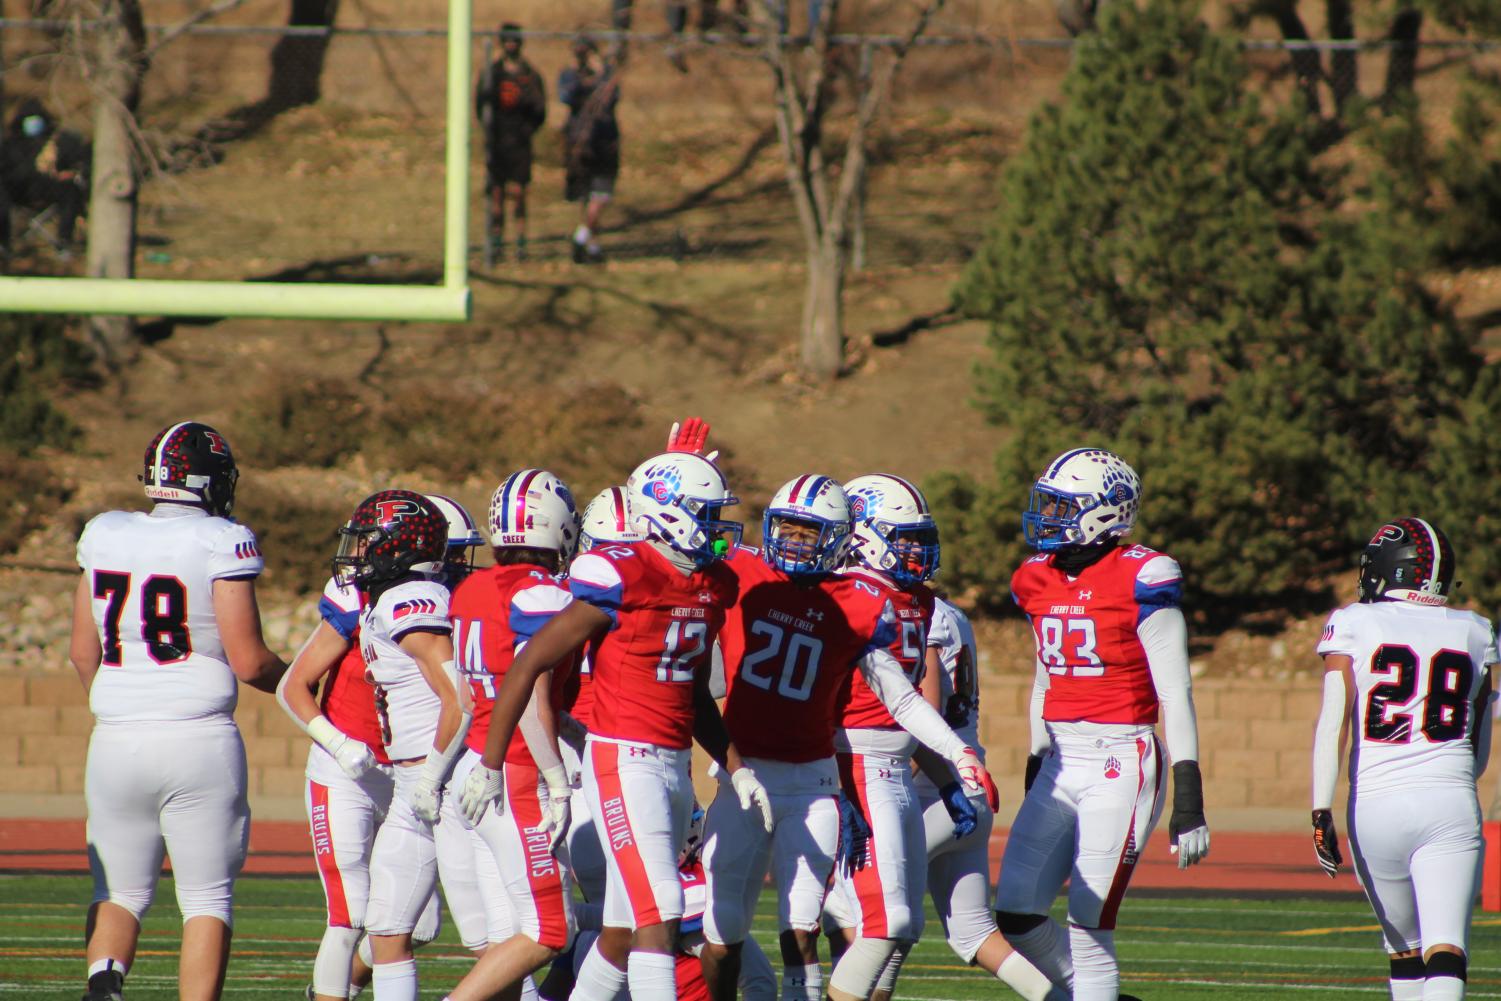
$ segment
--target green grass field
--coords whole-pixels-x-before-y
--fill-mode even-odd
[[[1123,967],[1123,989],[1147,999],[1239,999],[1386,996],[1385,969],[1369,909],[1361,900],[1138,897],[1127,899],[1117,939]],[[0,876],[0,996],[20,998],[77,998],[83,991],[81,924],[90,884],[85,876]],[[301,999],[322,927],[322,898],[314,879],[247,878],[239,884],[235,949],[225,997]],[[912,1001],[964,1001],[1012,996],[987,977],[960,965],[943,941],[930,912],[928,932],[912,954],[898,988],[898,997]],[[179,921],[169,880],[162,883],[126,993],[132,1001],[165,1001],[174,998]],[[1478,913],[1473,938],[1469,998],[1501,998],[1501,919]],[[466,970],[469,962],[449,924],[439,941],[421,953],[422,998],[436,998]],[[764,895],[755,933],[766,947],[773,937],[770,895]]]

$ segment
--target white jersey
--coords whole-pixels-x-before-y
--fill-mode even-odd
[[[237,702],[238,683],[226,660],[214,610],[212,588],[214,580],[255,577],[265,568],[254,534],[247,527],[192,506],[164,503],[147,512],[109,511],[94,517],[84,529],[77,547],[77,559],[93,596],[93,615],[102,646],[102,662],[90,691],[90,708],[100,722],[170,721],[232,716]]]
[[[1343,654],[1352,657],[1355,683],[1352,750],[1349,769],[1352,787],[1365,793],[1448,785],[1474,786],[1474,753],[1469,739],[1476,724],[1473,702],[1488,666],[1498,660],[1491,622],[1473,612],[1399,601],[1347,605],[1331,614],[1317,649],[1319,654]]]
[[[979,690],[977,672],[977,649],[973,628],[964,612],[942,599],[935,599],[934,611],[926,645],[938,651],[941,665],[939,710],[945,721],[966,745],[977,750],[983,760],[984,752],[978,737]],[[914,780],[920,797],[925,800],[937,798],[938,790],[926,773],[919,772]]]
[[[428,579],[413,579],[394,585],[379,595],[361,614],[361,642],[367,677],[376,685],[376,703],[389,756],[394,761],[422,758],[432,750],[441,706],[440,698],[431,688],[414,659],[398,643],[403,636],[418,629],[448,634],[451,627],[448,619],[449,591],[441,582]]]

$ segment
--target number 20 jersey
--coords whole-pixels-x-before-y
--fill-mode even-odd
[[[162,504],[151,513],[115,511],[99,514],[86,525],[77,547],[77,559],[93,596],[93,617],[101,638],[103,661],[90,691],[90,709],[101,722],[192,720],[234,713],[238,683],[228,664],[218,632],[213,603],[213,581],[221,579],[255,577],[265,566],[253,533],[243,525],[184,505]]]
[[[1352,658],[1354,682],[1352,728],[1355,738],[1349,764],[1351,785],[1366,793],[1405,788],[1457,785],[1474,788],[1474,754],[1469,739],[1477,723],[1473,703],[1488,666],[1497,660],[1492,623],[1473,612],[1401,601],[1386,601],[1349,605],[1332,613],[1317,648],[1319,655],[1344,654]]]
[[[1038,660],[1048,671],[1050,682],[1042,715],[1047,721],[1135,724],[1156,724],[1158,716],[1158,702],[1146,655],[1136,630],[1154,612],[1181,604],[1182,575],[1176,560],[1140,545],[1117,548],[1073,577],[1054,565],[1053,554],[1042,554],[1025,560],[1012,577],[1012,598],[1028,617],[1033,628]]]
[[[613,740],[642,743],[670,749],[686,749],[691,745],[694,714],[693,682],[697,671],[709,671],[712,647],[724,621],[726,608],[734,603],[737,590],[735,576],[718,562],[686,575],[646,542],[598,546],[574,560],[567,585],[575,598],[593,606],[610,617],[610,628],[590,651],[594,699],[591,734]]]

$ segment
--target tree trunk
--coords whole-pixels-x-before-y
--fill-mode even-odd
[[[1398,11],[1393,20],[1390,37],[1392,43],[1382,100],[1383,106],[1390,108],[1394,101],[1411,93],[1416,80],[1418,50],[1417,42],[1420,34],[1423,18],[1422,11],[1411,8],[1405,8]]]
[[[330,39],[329,35],[309,36],[288,36],[281,38],[273,48],[270,56],[271,72],[265,103],[271,114],[317,102],[321,95],[321,75]],[[290,0],[288,23],[289,27],[333,27],[340,0]]]
[[[1322,66],[1319,52],[1314,49],[1299,48],[1290,51],[1290,61],[1298,81],[1298,85],[1305,97],[1309,112],[1315,118],[1323,118],[1319,88],[1322,75]],[[1272,7],[1271,12],[1284,39],[1290,41],[1305,42],[1309,40],[1309,34],[1298,12],[1295,0],[1281,0]]]
[[[1355,97],[1358,91],[1358,76],[1357,53],[1353,50],[1335,50],[1331,55],[1330,85],[1334,96],[1336,114],[1342,116],[1351,98]],[[1326,18],[1329,36],[1333,39],[1354,41],[1355,29],[1351,0],[1326,0]]]
[[[843,368],[843,332],[842,299],[848,248],[826,235],[808,256],[808,281],[801,335],[801,358],[803,370],[817,378],[831,381],[839,376]]]
[[[88,220],[87,275],[92,278],[128,279],[134,276],[137,201],[141,161],[134,146],[134,116],[146,67],[143,52],[146,39],[138,0],[104,0],[95,44],[93,74],[94,128],[91,195]],[[105,364],[116,368],[128,361],[137,347],[133,317],[91,317],[90,332]]]

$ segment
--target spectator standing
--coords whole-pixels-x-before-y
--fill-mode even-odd
[[[576,64],[561,71],[558,85],[559,99],[569,107],[570,113],[564,129],[565,198],[582,204],[582,220],[573,236],[573,260],[578,263],[599,263],[604,257],[595,237],[604,208],[612,198],[619,168],[620,136],[615,110],[619,95],[619,82],[613,65],[601,58],[593,40],[581,36],[572,44]]]
[[[514,23],[504,23],[498,32],[502,56],[484,70],[476,89],[476,113],[483,126],[486,151],[486,193],[490,201],[490,226],[486,237],[497,254],[504,241],[505,205],[510,201],[516,234],[516,260],[527,257],[527,189],[532,177],[532,137],[546,119],[546,95],[543,77],[522,55],[521,27]]]
[[[89,158],[88,144],[77,132],[59,128],[54,117],[38,99],[28,98],[19,107],[9,122],[0,157],[0,184],[5,188],[5,197],[0,199],[0,206],[13,205],[40,211],[56,206],[58,251],[65,255],[73,239],[77,219],[83,214],[87,197],[86,170]]]

